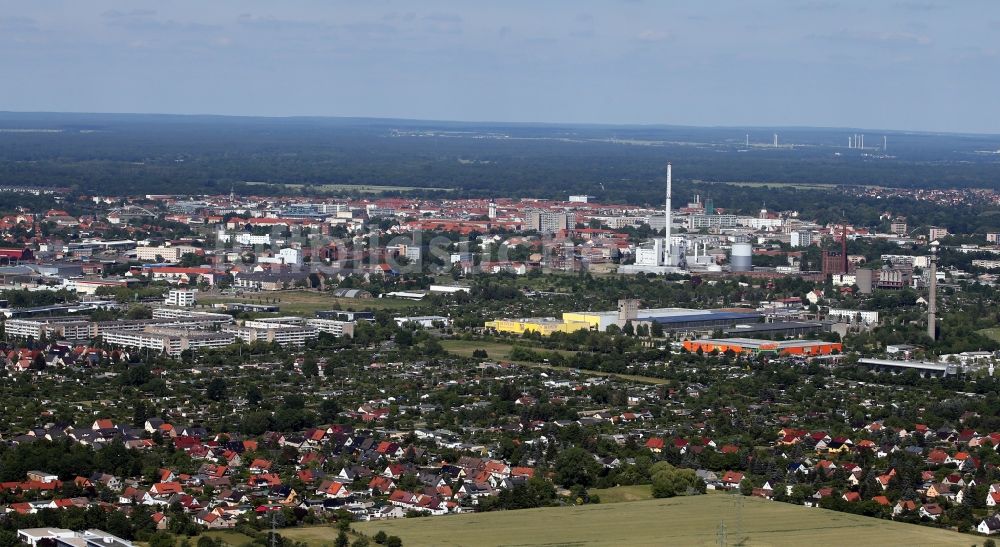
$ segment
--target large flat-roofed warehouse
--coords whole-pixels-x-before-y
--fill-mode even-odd
[[[825,330],[829,331],[829,324],[818,322],[775,321],[768,323],[738,324],[731,328],[723,329],[723,335],[727,337],[749,337],[754,335],[761,336],[798,336],[818,332]]]
[[[700,349],[704,353],[715,351],[722,354],[729,350],[734,353],[747,355],[770,354],[781,356],[803,356],[826,355],[842,351],[842,344],[838,342],[828,342],[809,340],[776,341],[746,338],[722,338],[718,339],[690,340],[683,341],[683,346],[687,351],[696,352]]]
[[[755,311],[738,312],[721,310],[701,310],[677,308],[639,309],[637,315],[637,322],[659,323],[665,331],[692,330],[701,330],[733,327],[738,324],[759,323],[761,315]]]
[[[485,322],[485,328],[513,334],[521,334],[528,331],[537,332],[545,336],[558,332],[570,333],[580,330],[591,330],[606,331],[609,326],[614,325],[622,326],[630,320],[635,326],[642,323],[659,323],[665,331],[707,331],[732,327],[738,324],[748,324],[759,323],[761,316],[758,312],[749,310],[744,311],[691,309],[681,308],[662,308],[640,309],[634,307],[627,310],[612,311],[574,312],[564,312],[561,319],[546,318],[499,319]]]
[[[525,332],[536,332],[544,336],[548,336],[555,332],[567,333],[590,329],[592,325],[584,321],[566,321],[553,318],[523,318],[521,319],[501,319],[485,322],[485,328],[497,330],[495,331],[521,335]]]

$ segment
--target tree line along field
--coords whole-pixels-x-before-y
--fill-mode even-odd
[[[719,545],[721,524],[725,524],[725,539],[727,545],[801,545],[858,541],[871,545],[966,546],[977,544],[981,538],[950,531],[820,509],[723,494],[616,503],[469,514],[464,515],[365,522],[353,525],[354,530],[370,536],[381,530],[400,537],[406,546],[519,546],[532,545],[559,546],[608,546]],[[301,528],[281,531],[290,538],[314,544],[329,543],[336,536],[332,528]]]

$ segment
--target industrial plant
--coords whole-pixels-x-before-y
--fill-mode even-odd
[[[755,230],[781,228],[782,219],[770,215],[763,208],[759,218],[720,214],[708,203],[702,203],[699,196],[676,216],[672,212],[672,165],[668,163],[666,169],[666,195],[663,219],[663,237],[654,237],[636,247],[634,263],[621,265],[617,272],[628,274],[659,274],[701,272],[753,272],[753,246],[750,240]],[[650,217],[650,226],[656,229],[659,225],[658,218]],[[676,227],[674,223],[679,218],[684,226]]]

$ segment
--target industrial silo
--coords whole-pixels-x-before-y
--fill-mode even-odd
[[[733,243],[730,263],[732,272],[746,272],[752,270],[752,246],[748,243]]]

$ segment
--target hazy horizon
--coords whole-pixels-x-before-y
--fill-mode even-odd
[[[732,129],[736,131],[773,130],[785,129],[789,130],[852,131],[871,131],[869,137],[874,138],[883,134],[904,134],[1000,136],[1000,130],[991,132],[971,131],[944,131],[874,127],[847,127],[804,125],[756,125],[752,126],[675,124],[654,123],[573,122],[553,121],[462,119],[435,119],[404,117],[396,117],[317,115],[271,115],[162,112],[28,111],[0,110],[0,114],[29,115],[135,116],[164,117],[243,118],[277,120],[312,119],[323,120],[352,120],[395,121],[419,123],[465,124],[474,125],[570,126],[587,127],[657,128]]]
[[[433,0],[417,4],[388,0],[365,3],[303,1],[278,5],[262,1],[198,3],[186,0],[171,3],[55,0],[42,3],[0,2],[0,45],[6,53],[0,60],[6,83],[0,90],[0,108],[7,111],[398,119],[484,123],[521,123],[762,128],[788,127],[991,134],[1000,133],[995,96],[1000,88],[999,4],[982,0],[957,4],[935,0],[903,0],[882,4],[829,0],[789,3],[772,0],[702,4],[661,4],[639,0],[480,4]]]

